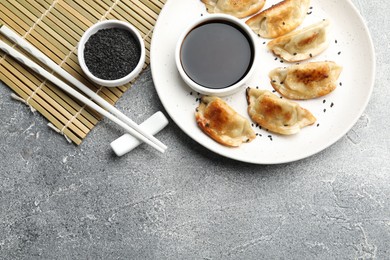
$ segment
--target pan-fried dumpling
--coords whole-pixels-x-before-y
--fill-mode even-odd
[[[303,21],[307,14],[307,12],[310,6],[310,0],[285,0],[263,11],[247,20],[246,22],[252,29],[256,33],[261,37],[268,38],[275,38],[283,35],[292,31],[300,25]]]
[[[261,10],[265,4],[265,0],[201,0],[206,6],[208,13],[222,13],[229,14],[235,16],[239,18],[243,18],[254,14]]]
[[[214,140],[226,146],[237,147],[243,143],[247,143],[253,140],[256,136],[254,131],[251,127],[249,121],[240,115],[225,102],[220,98],[213,96],[202,96],[200,104],[195,113],[196,121],[199,127]]]
[[[316,23],[301,30],[291,32],[283,36],[277,38],[269,42],[267,46],[274,54],[289,62],[293,62],[305,60],[315,56],[323,52],[329,45],[329,41],[327,35],[330,23],[329,20],[323,20],[323,21]]]
[[[273,88],[283,96],[290,99],[310,99],[320,97],[328,94],[336,88],[336,83],[342,70],[342,67],[331,61],[324,61],[322,62],[312,62],[304,64],[295,65],[285,68],[276,68],[269,73],[269,77]]]
[[[249,88],[247,90],[248,112],[252,120],[270,131],[285,135],[290,135],[298,133],[300,129],[306,126],[311,125],[316,121],[316,118],[307,110],[301,107],[298,103],[280,98],[268,90],[264,90]]]

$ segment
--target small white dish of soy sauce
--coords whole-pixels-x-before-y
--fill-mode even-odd
[[[206,95],[226,96],[235,93],[245,85],[252,76],[256,64],[257,54],[255,40],[251,29],[242,21],[232,16],[223,14],[214,14],[201,18],[186,28],[179,38],[176,46],[175,55],[175,60],[177,68],[184,82],[194,90],[199,93]]]
[[[85,31],[78,45],[78,58],[80,66],[89,79],[102,86],[111,87],[117,87],[128,83],[137,77],[142,70],[145,62],[145,58],[146,54],[144,42],[137,28],[129,23],[117,20],[106,20],[95,24]]]

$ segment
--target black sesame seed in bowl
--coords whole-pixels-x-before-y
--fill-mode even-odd
[[[88,29],[81,38],[78,48],[78,55],[79,63],[83,71],[93,82],[103,86],[114,87],[123,85],[134,79],[142,70],[145,60],[145,46],[142,37],[136,28],[130,24],[125,22],[114,20],[109,20],[97,23]]]

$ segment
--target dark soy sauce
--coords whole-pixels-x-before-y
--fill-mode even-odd
[[[235,24],[221,20],[203,23],[196,27],[187,34],[182,44],[180,56],[184,70],[189,77],[198,84],[205,87],[215,89],[221,89],[233,85],[242,79],[248,72],[253,62],[254,48],[251,41],[246,33]]]

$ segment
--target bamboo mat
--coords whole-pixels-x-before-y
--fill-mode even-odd
[[[114,104],[130,86],[129,84],[115,88],[107,88],[94,85],[85,78],[78,64],[77,55],[77,44],[84,31],[92,25],[101,20],[115,19],[129,22],[138,28],[145,41],[147,51],[144,69],[150,62],[149,51],[153,28],[159,13],[166,0],[19,0],[0,0],[0,22],[4,24],[20,35],[72,75],[97,93],[109,103]],[[10,87],[23,101],[44,116],[57,131],[76,144],[79,145],[89,132],[101,119],[101,115],[75,100],[49,82],[23,67],[10,57],[0,51],[0,80]],[[0,39],[17,49],[23,51],[1,35]],[[38,63],[38,61],[26,54]]]

